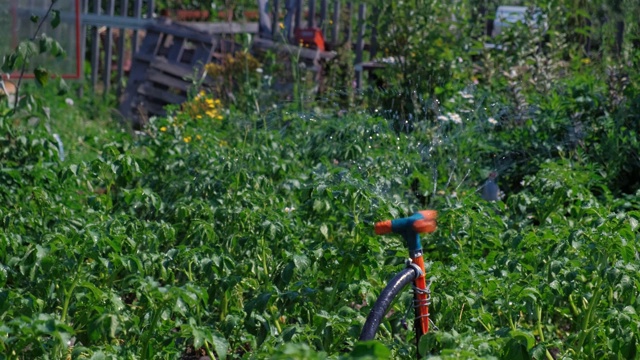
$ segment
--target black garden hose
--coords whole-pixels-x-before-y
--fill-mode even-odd
[[[418,275],[416,270],[412,267],[407,267],[397,274],[387,285],[381,293],[372,308],[363,327],[359,340],[362,341],[373,340],[380,324],[387,312],[388,308],[400,291],[407,285],[413,282]]]

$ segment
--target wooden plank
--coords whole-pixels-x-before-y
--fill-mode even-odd
[[[279,0],[274,0],[273,2],[272,19],[272,29],[271,27],[272,32],[271,37],[272,35],[272,39],[278,39],[279,37],[280,30],[279,26],[280,16],[280,4]]]
[[[124,66],[126,41],[126,30],[123,28],[119,28],[120,34],[118,45],[117,68],[117,75],[116,79],[117,89],[116,95],[118,99],[121,96],[123,88]],[[122,0],[120,6],[121,4],[121,16],[127,16],[127,13],[129,2],[128,0]]]
[[[175,23],[168,19],[163,19],[149,25],[146,31],[155,31],[181,38],[188,38],[194,41],[199,41],[205,43],[212,43],[212,36],[208,34],[204,34],[197,31],[186,26]]]
[[[158,58],[153,61],[150,65],[150,69],[156,69],[177,78],[184,79],[190,78],[195,75],[200,77],[202,69],[195,68],[191,66],[179,64],[172,64],[167,62],[166,59]],[[205,84],[211,84],[211,80],[207,78],[205,80]],[[187,81],[191,80],[184,80]]]
[[[139,86],[137,90],[138,94],[145,96],[149,98],[156,99],[165,102],[169,104],[180,104],[186,101],[188,99],[184,96],[179,95],[168,91],[155,88],[149,83],[144,83]]]
[[[318,27],[322,29],[323,30],[323,34],[326,34],[326,21],[328,10],[328,0],[321,0],[320,11],[320,17]]]
[[[253,40],[252,47],[262,51],[274,50],[280,52],[285,52],[309,60],[321,59],[322,60],[332,60],[337,54],[333,51],[321,51],[307,48],[303,48],[293,45],[276,42],[265,39],[257,38]]]
[[[378,41],[377,43],[378,29],[377,31],[380,16],[380,12],[379,7],[374,7],[372,13],[373,18],[371,28],[371,35],[369,45],[369,49],[370,59],[374,59],[376,57],[378,49]]]
[[[92,88],[95,92],[97,85],[98,80],[99,58],[99,50],[100,40],[97,26],[95,27],[93,29],[91,44],[91,78]],[[100,14],[102,0],[94,0],[93,13]]]
[[[80,81],[83,83],[85,79],[84,74],[84,66],[85,60],[84,62],[86,52],[87,32],[87,26],[81,26],[80,42],[81,52],[80,72],[81,76]],[[82,6],[81,10],[82,14],[88,13],[89,5],[89,0],[82,0]],[[84,94],[84,86],[78,86],[78,96],[81,98]]]
[[[350,0],[346,5],[347,18],[346,31],[346,41],[350,43],[353,42],[353,29],[352,25],[353,13],[353,4]]]
[[[296,1],[296,9],[295,14],[294,29],[291,30],[299,29],[301,27],[302,21],[302,13],[303,15],[302,7],[303,5],[302,0],[293,0]]]
[[[309,0],[308,19],[308,28],[311,28],[315,26],[316,5],[316,4],[315,0]]]
[[[358,35],[355,52],[355,63],[357,64],[362,62],[363,56],[365,25],[366,6],[364,3],[360,3],[358,11],[358,20],[357,24],[358,28]],[[356,77],[356,88],[360,89],[362,85],[362,71],[356,71],[355,75]]]
[[[152,102],[146,102],[143,107],[146,112],[146,114],[141,114],[140,113],[138,109],[134,109],[134,113],[140,114],[138,116],[162,116],[166,115],[166,110],[164,109],[164,105],[160,105]]]
[[[113,47],[113,28],[108,27],[106,32],[105,47],[104,71],[103,76],[103,89],[105,96],[109,92],[111,84],[111,80]],[[110,17],[115,15],[115,0],[109,0],[107,13]]]
[[[249,22],[245,23],[239,22],[221,22],[217,23],[205,22],[177,22],[178,24],[192,29],[196,31],[206,33],[211,35],[230,34],[257,34],[259,30],[259,24],[256,22]],[[277,28],[277,23],[275,23],[275,27]]]
[[[155,5],[154,0],[148,0],[147,3],[148,7],[147,8],[147,18],[151,19],[154,17]]]
[[[333,17],[333,24],[331,37],[331,41],[332,47],[334,47],[338,45],[339,41],[339,31],[340,9],[340,0],[334,0]]]
[[[166,73],[156,69],[152,68],[147,71],[147,77],[148,81],[155,83],[162,84],[172,88],[187,92],[191,86],[191,82],[186,81],[172,76]]]
[[[132,44],[132,53],[134,53],[135,54],[138,50],[139,45],[138,43],[139,29],[138,31],[137,29],[133,31]],[[137,18],[141,18],[142,6],[142,0],[133,0],[135,1],[134,6],[134,17]]]

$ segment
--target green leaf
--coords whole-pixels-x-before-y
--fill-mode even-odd
[[[61,21],[60,18],[60,11],[58,10],[52,10],[52,14],[51,25],[54,29],[58,27]]]
[[[39,16],[35,15],[31,15],[30,20],[32,23],[37,24],[39,20]]]
[[[49,71],[41,67],[39,67],[34,70],[34,74],[37,82],[40,86],[44,86],[48,83],[49,79]]]
[[[211,335],[210,339],[214,349],[220,360],[225,360],[228,352],[229,345],[228,341],[221,335],[215,333]]]
[[[629,220],[631,228],[632,231],[636,231],[639,225],[639,221],[636,219],[632,217],[629,217]]]
[[[379,341],[373,340],[371,341],[366,341],[357,343],[354,348],[350,354],[351,357],[355,359],[391,359],[391,353],[389,349]]]
[[[320,228],[320,231],[322,235],[323,235],[325,239],[328,239],[328,228],[326,224],[322,224]]]

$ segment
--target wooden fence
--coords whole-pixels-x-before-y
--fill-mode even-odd
[[[130,68],[132,56],[138,49],[144,35],[144,29],[152,23],[156,12],[154,0],[82,0],[81,5],[82,19],[81,40],[83,46],[82,53],[88,56],[90,67],[90,81],[93,89],[101,88],[107,93],[115,83],[118,96],[122,93],[124,80]],[[297,8],[294,18],[293,28],[318,27],[323,31],[329,51],[346,42],[351,43],[355,54],[355,64],[361,64],[366,55],[364,50],[368,50],[370,59],[376,55],[375,39],[376,35],[373,28],[369,41],[365,40],[366,14],[366,5],[338,0],[297,0]],[[190,22],[188,26],[212,35],[235,34],[245,33],[258,34],[258,22],[245,22],[240,19],[236,22]],[[271,0],[274,38],[284,11],[284,4],[286,0]],[[367,64],[356,68],[356,83],[358,87],[362,85],[362,72],[368,69]],[[84,46],[89,46],[88,52]]]

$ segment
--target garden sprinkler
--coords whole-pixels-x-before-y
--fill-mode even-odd
[[[419,341],[420,337],[429,331],[429,316],[430,290],[427,285],[424,264],[422,248],[420,240],[420,233],[433,233],[437,227],[436,221],[437,215],[437,211],[433,210],[422,210],[409,217],[379,222],[375,224],[375,233],[379,235],[393,233],[401,235],[404,239],[408,248],[412,264],[420,269],[420,275],[415,279],[414,286],[414,304],[416,316],[416,321],[415,325],[417,333],[417,341]]]

